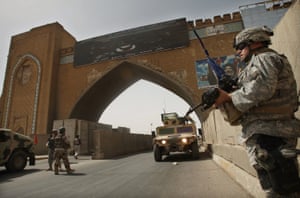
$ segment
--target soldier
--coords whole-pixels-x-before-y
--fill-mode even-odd
[[[78,157],[80,150],[81,140],[79,136],[80,135],[75,135],[74,142],[73,141],[74,149],[74,158],[77,159],[78,159]]]
[[[69,164],[67,149],[70,148],[70,144],[65,135],[65,128],[63,127],[59,129],[59,133],[55,138],[55,154],[54,152],[55,158],[55,167],[54,172],[55,170],[55,175],[58,175],[58,168],[60,163],[60,159],[62,159],[65,167],[68,174],[72,173],[74,170],[70,168],[70,162]]]
[[[292,69],[286,57],[267,47],[271,44],[270,37],[274,35],[271,29],[265,27],[259,27],[249,28],[242,31],[235,37],[234,44],[237,54],[246,65],[242,70],[239,75],[237,84],[238,88],[230,94],[220,89],[220,95],[214,105],[221,106],[227,103],[231,103],[236,109],[242,113],[239,121],[242,127],[242,137],[244,140],[251,165],[255,168],[262,188],[266,193],[266,197],[296,196],[300,189],[300,183],[298,173],[297,155],[296,153],[297,137],[300,137],[300,121],[295,118],[294,114],[298,109],[298,105],[296,83]]]
[[[53,129],[51,133],[49,138],[48,139],[46,146],[48,147],[48,159],[49,169],[48,167],[47,171],[52,171],[53,169],[54,154],[55,146],[55,138],[57,134],[57,129]]]

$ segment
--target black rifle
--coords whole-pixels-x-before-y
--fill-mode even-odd
[[[199,104],[189,109],[185,115],[185,117],[187,116],[195,110],[200,107],[201,111],[204,111],[211,107],[215,102],[217,98],[218,98],[220,94],[218,88],[214,87],[210,88],[202,94],[202,102]]]

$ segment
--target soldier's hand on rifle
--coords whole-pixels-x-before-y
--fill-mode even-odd
[[[230,102],[231,101],[231,97],[230,94],[225,91],[221,89],[217,89],[219,90],[219,96],[216,100],[214,105],[217,107],[222,104],[226,102]]]

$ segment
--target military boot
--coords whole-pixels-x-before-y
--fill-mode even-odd
[[[70,168],[70,166],[68,166],[66,167],[67,173],[68,174],[72,174],[75,170]]]

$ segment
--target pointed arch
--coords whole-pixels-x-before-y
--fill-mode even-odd
[[[90,121],[97,122],[106,108],[116,97],[133,84],[139,80],[142,79],[152,82],[174,93],[186,101],[189,105],[193,106],[192,93],[187,87],[179,81],[151,67],[138,64],[127,61],[124,61],[112,69],[102,76],[92,85],[86,90],[78,100],[73,109],[69,117],[72,118],[81,119]]]
[[[15,87],[18,80],[18,78],[22,78],[22,83],[25,84],[29,81],[28,76],[31,72],[27,72],[27,79],[26,77],[26,73],[24,76],[24,72],[22,69],[22,72],[19,71],[22,66],[24,67],[28,67],[29,69],[32,67],[36,67],[34,72],[33,70],[33,72],[35,82],[29,82],[31,83],[32,93],[32,97],[34,101],[32,108],[28,111],[32,111],[32,116],[30,119],[26,117],[27,118],[21,118],[24,120],[22,120],[20,125],[20,129],[24,127],[24,122],[26,126],[29,119],[30,122],[31,120],[31,133],[34,134],[36,129],[37,107],[38,103],[38,99],[40,87],[41,71],[41,66],[40,62],[37,57],[36,57],[31,54],[26,54],[24,55],[18,59],[17,63],[13,66],[12,71],[10,77],[9,84],[8,97],[4,114],[4,127],[7,128],[9,127],[9,121],[13,119],[10,113],[12,114],[11,107],[12,109],[13,98],[16,98],[12,95],[16,92],[18,92],[13,88]],[[19,127],[18,129],[15,130],[19,130]]]

